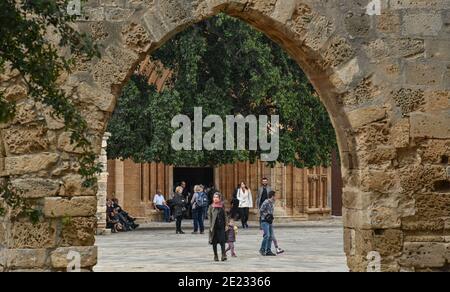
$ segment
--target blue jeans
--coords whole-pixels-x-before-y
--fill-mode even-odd
[[[205,228],[204,227],[204,213],[205,215],[204,207],[196,207],[196,208],[192,210],[193,219],[194,223],[194,232],[198,232],[200,229],[200,232],[204,232]]]
[[[170,220],[170,208],[168,206],[162,205],[157,205],[156,208],[164,212],[164,220],[165,222],[169,222]]]
[[[261,249],[260,251],[265,254],[266,253],[271,251],[273,234],[273,225],[266,222],[262,222],[261,225],[261,227],[264,232],[263,240],[261,245]]]

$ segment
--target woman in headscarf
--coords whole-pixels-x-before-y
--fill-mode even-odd
[[[226,229],[228,225],[227,218],[224,206],[222,195],[218,192],[213,195],[213,202],[209,208],[208,212],[209,216],[208,215],[210,226],[209,239],[209,243],[213,246],[214,256],[214,261],[219,261],[217,245],[220,245],[222,254],[221,260],[226,262],[227,258],[225,250],[226,236]]]

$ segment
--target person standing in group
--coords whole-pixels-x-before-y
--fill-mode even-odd
[[[237,194],[237,198],[239,201],[239,209],[242,225],[244,229],[249,228],[248,223],[249,216],[249,212],[250,208],[253,208],[253,201],[252,194],[250,190],[247,186],[245,182],[242,182],[239,189],[238,190]]]
[[[197,234],[200,230],[200,234],[204,234],[204,216],[205,212],[204,210],[208,208],[208,197],[206,193],[204,191],[204,187],[200,185],[196,185],[194,188],[194,194],[191,201],[192,207],[192,215],[194,223],[194,229],[193,234]]]
[[[233,257],[237,257],[235,250],[235,243],[237,239],[238,228],[239,227],[235,226],[234,221],[232,218],[230,218],[227,231],[227,242],[228,246],[226,250],[226,254],[229,251],[231,251],[231,256]]]
[[[172,201],[173,206],[174,210],[174,215],[176,222],[176,234],[184,234],[184,233],[181,228],[181,227],[183,216],[186,210],[186,201],[183,196],[183,188],[180,186],[176,188],[173,200]]]
[[[161,191],[159,190],[158,189],[154,197],[153,203],[156,209],[164,212],[164,221],[167,223],[171,222],[170,221],[170,208],[167,203]]]
[[[222,254],[221,261],[226,261],[227,259],[225,248],[226,238],[227,218],[224,206],[222,195],[218,192],[213,196],[213,202],[209,208],[208,212],[210,229],[209,232],[209,242],[213,247],[214,257],[214,261],[219,261],[217,245],[220,245]]]
[[[231,204],[230,217],[234,219],[235,220],[237,220],[239,213],[239,203],[240,203],[237,197],[237,194],[239,190],[240,186],[241,185],[237,185],[232,195]]]
[[[182,195],[184,199],[186,202],[190,202],[190,200],[192,197],[188,184],[187,185],[186,181],[182,181],[179,186],[180,186],[183,188]],[[191,215],[191,207],[189,203],[187,207],[186,205],[186,210],[183,215],[183,218],[186,219],[192,219]]]
[[[215,187],[214,183],[210,183],[209,187],[203,191],[207,194],[208,198],[208,206],[212,204],[214,195],[217,191],[216,187]],[[208,208],[204,208],[205,214],[204,213],[204,218],[208,219]]]
[[[261,255],[266,256],[277,256],[272,251],[273,232],[274,210],[274,206],[276,199],[276,193],[272,190],[268,195],[268,199],[263,203],[260,209],[261,225],[264,232],[263,238],[260,250]]]
[[[268,195],[272,190],[270,186],[268,184],[269,181],[268,180],[265,176],[262,180],[261,186],[258,190],[258,193],[257,202],[256,202],[258,210],[260,209],[263,203],[267,200],[268,196]],[[261,219],[259,220],[260,226],[260,230],[261,228]],[[261,218],[260,216],[258,217]]]

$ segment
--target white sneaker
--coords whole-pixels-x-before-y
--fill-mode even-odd
[[[285,252],[283,249],[279,248],[276,249],[277,254],[281,254]]]

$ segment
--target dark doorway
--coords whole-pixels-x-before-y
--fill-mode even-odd
[[[202,185],[207,186],[212,183],[214,183],[214,168],[185,168],[174,168],[173,178],[173,182],[175,187],[179,185],[184,180],[187,184],[188,189],[192,194],[192,190],[195,185]]]

